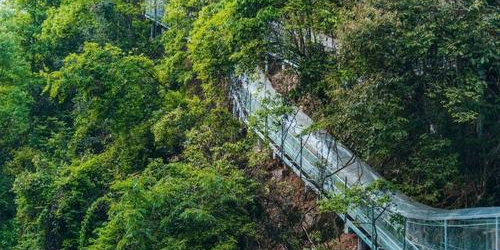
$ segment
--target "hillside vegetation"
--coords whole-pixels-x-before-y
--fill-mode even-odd
[[[276,194],[283,186],[270,191],[269,184],[262,180],[262,166],[269,163],[268,152],[258,150],[256,137],[232,116],[228,94],[232,76],[245,72],[252,73],[273,55],[295,62],[299,67],[280,72],[294,80],[291,88],[284,93],[289,101],[304,108],[326,129],[374,167],[403,192],[428,204],[443,207],[500,206],[500,100],[498,32],[499,13],[496,1],[382,0],[347,1],[319,0],[166,0],[163,22],[170,28],[152,38],[152,23],[143,16],[145,5],[139,0],[7,0],[0,9],[0,249],[33,250],[115,249],[214,250],[245,249],[278,249],[277,244],[293,250],[327,241],[336,235],[312,234],[278,224],[279,215],[269,215],[284,203],[291,212],[282,220],[301,221],[294,216],[306,209],[295,207]],[[316,37],[319,33],[334,38],[336,49],[324,48]]]

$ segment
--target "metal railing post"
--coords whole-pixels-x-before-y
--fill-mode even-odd
[[[281,133],[280,148],[281,148],[280,152],[280,156],[283,162],[284,162],[285,144],[285,138],[286,138],[284,134],[285,132],[285,119],[283,116],[281,119],[281,123],[280,125],[281,129]]]
[[[377,250],[378,250],[376,239],[373,238],[373,237],[376,233],[376,227],[374,217],[375,219],[375,210],[373,205],[371,205],[371,219],[370,217],[372,229],[371,237],[372,245],[372,249]]]
[[[495,248],[493,249],[500,250],[500,218],[498,217],[496,217],[496,233]]]
[[[299,162],[300,172],[302,176],[303,166],[303,149],[304,145],[303,144],[303,139],[301,135],[300,137],[300,150],[299,155],[300,155]]]
[[[154,18],[155,22],[153,24],[153,36],[156,36],[157,30],[156,31],[157,27],[158,18],[157,15],[158,17],[158,12],[157,8],[158,8],[157,0],[154,0]]]
[[[446,219],[444,222],[444,249],[447,250],[448,250],[448,222]]]
[[[408,218],[404,217],[404,226],[403,241],[403,250],[406,250],[406,242],[407,226],[407,219]]]

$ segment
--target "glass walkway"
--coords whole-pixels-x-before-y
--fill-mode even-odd
[[[308,128],[314,123],[309,117],[297,108],[287,107],[288,112],[279,114],[271,112],[273,102],[280,99],[279,95],[272,87],[270,82],[262,72],[256,77],[242,76],[234,79],[231,95],[233,104],[233,113],[245,123],[260,124],[260,126],[253,126],[255,132],[269,143],[278,156],[309,186],[319,192],[340,194],[346,188],[356,185],[366,186],[381,179],[378,173],[354,155],[345,147],[324,131],[309,132]],[[367,205],[358,207],[342,216],[347,226],[372,249],[419,250],[500,250],[500,207],[451,210],[437,209],[412,201],[401,193],[391,193],[389,205],[383,208]],[[161,21],[164,14],[165,0],[147,0],[145,16],[157,24],[167,28]],[[335,42],[323,39],[331,44]]]
[[[344,186],[361,185],[365,186],[382,178],[372,168],[356,157],[345,147],[324,131],[306,131],[314,123],[307,115],[295,107],[291,107],[287,113],[279,114],[270,111],[280,98],[279,94],[273,89],[269,80],[262,73],[255,79],[245,76],[235,79],[235,84],[232,91],[233,113],[245,123],[258,124],[251,119],[263,119],[262,125],[253,127],[258,135],[268,141],[279,157],[301,177],[303,181],[318,191],[341,193]],[[437,209],[412,201],[401,193],[391,193],[389,209],[382,211],[380,207],[360,206],[343,217],[347,225],[353,231],[369,246],[374,249],[445,250],[500,250],[500,207],[451,210]]]

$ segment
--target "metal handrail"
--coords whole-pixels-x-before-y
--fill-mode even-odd
[[[500,250],[500,207],[458,209],[454,210],[449,210],[433,208],[411,200],[403,194],[397,192],[391,196],[393,205],[385,217],[376,223],[375,229],[368,225],[370,218],[359,208],[349,212],[344,218],[347,225],[363,240],[372,248],[376,245],[373,238],[372,231],[377,230],[379,237],[376,242],[385,249],[398,249],[446,250],[450,249],[471,250]],[[300,131],[287,132],[285,140],[279,141],[271,141],[271,147],[282,152],[280,156],[284,162],[294,170],[308,186],[314,187],[314,177],[305,174],[303,167],[308,166],[310,173],[314,174],[315,166],[305,155],[316,157],[315,161],[331,160],[330,155],[323,155],[323,150],[318,150],[318,146],[323,147],[332,144],[325,141],[322,137],[312,136],[312,140],[307,139],[303,146],[303,142]],[[248,124],[250,116],[259,109],[262,98],[272,96],[279,97],[264,74],[260,74],[259,79],[252,80],[244,75],[234,81],[232,97],[234,114]],[[165,0],[146,0],[147,4],[145,16],[166,29],[167,25],[162,22]],[[362,184],[368,184],[382,177],[367,164],[356,157],[356,167],[363,169],[364,174]],[[361,177],[353,175],[354,169],[347,169],[332,177],[331,183],[337,182],[349,186],[352,178],[358,181]],[[311,119],[298,109],[294,108],[300,117],[294,126],[289,126],[296,130],[301,130],[313,123]],[[399,215],[404,217],[403,232],[399,232],[389,219],[393,215]],[[340,143],[336,142],[334,153],[342,150],[343,154],[352,155],[354,154]],[[321,38],[320,43],[326,42],[325,47],[333,50],[337,47],[334,40]],[[300,152],[296,152],[294,144],[300,139]],[[264,132],[256,131],[259,136],[266,139],[270,139]],[[334,185],[324,188],[329,188],[336,192],[340,192]],[[264,84],[264,89],[256,86]],[[327,135],[326,131],[320,132]],[[331,152],[329,147],[326,151]]]

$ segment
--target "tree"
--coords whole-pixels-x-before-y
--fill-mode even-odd
[[[159,162],[153,162],[141,176],[136,176],[115,184],[112,189],[120,196],[115,201],[111,203],[109,212],[110,220],[105,226],[98,230],[97,237],[92,240],[88,249],[169,249],[173,250],[188,249],[241,249],[246,247],[245,243],[255,235],[255,226],[250,220],[248,212],[252,211],[253,201],[251,190],[247,188],[248,183],[240,173],[234,172],[228,175],[219,173],[213,168],[199,169],[189,164],[178,163],[165,165]]]
[[[18,0],[17,5],[29,18],[28,30],[22,31],[26,38],[26,46],[32,55],[32,64],[38,71],[45,68],[56,69],[61,67],[64,59],[68,54],[78,52],[83,48],[84,42],[95,42],[100,44],[111,43],[127,51],[138,50],[146,53],[151,48],[145,19],[142,16],[142,9],[139,1],[107,1],[97,0],[85,1],[81,0],[73,1],[30,1]]]
[[[27,90],[30,72],[27,64],[23,57],[25,55],[22,49],[20,40],[12,29],[16,29],[16,23],[12,21],[12,15],[7,10],[0,12],[0,91],[0,125],[3,129],[0,132],[0,164],[5,161],[5,157],[9,150],[16,145],[22,144],[22,140],[20,140],[27,131],[29,126],[29,107],[31,99]]]
[[[24,58],[25,54],[21,45],[21,41],[16,34],[18,23],[13,20],[13,13],[8,9],[0,9],[0,237],[0,248],[5,249],[12,247],[15,243],[15,228],[13,219],[15,212],[14,196],[11,190],[13,177],[7,173],[5,165],[12,157],[13,151],[27,142],[27,136],[30,126],[30,107],[32,100],[28,90],[30,75],[29,67]]]
[[[332,23],[331,27],[339,49],[336,53],[309,54],[309,58],[299,63],[298,71],[301,81],[291,95],[298,101],[311,97],[324,106],[317,114],[336,138],[347,145],[389,179],[398,183],[405,192],[432,205],[442,200],[443,204],[491,204],[495,197],[485,198],[484,194],[496,189],[495,181],[487,176],[498,172],[497,148],[499,127],[496,121],[498,90],[498,74],[493,52],[496,45],[494,34],[495,7],[487,1],[482,1],[452,4],[438,1],[392,1],[379,0],[354,3],[343,3],[334,9],[343,16]],[[462,183],[484,183],[466,187]],[[483,197],[477,201],[470,200],[466,197]],[[436,193],[422,190],[445,190]],[[314,17],[312,23],[319,21],[321,17]],[[288,22],[291,27],[295,27],[293,19]],[[466,190],[467,195],[455,190]],[[322,29],[314,26],[313,31]]]
[[[81,54],[72,54],[66,58],[64,67],[60,70],[50,74],[46,91],[51,97],[60,102],[69,102],[73,104],[71,111],[74,123],[74,131],[71,147],[76,152],[84,153],[87,149],[91,152],[100,152],[108,142],[113,140],[113,136],[130,132],[134,128],[149,120],[161,102],[161,87],[156,79],[152,61],[144,56],[135,56],[127,55],[118,48],[108,45],[102,47],[94,43],[87,43]]]
[[[340,187],[341,192],[328,194],[320,201],[320,210],[323,212],[333,212],[347,215],[356,211],[356,213],[361,213],[364,217],[363,219],[355,217],[353,223],[363,226],[363,224],[369,224],[368,228],[371,228],[371,234],[375,250],[379,247],[378,238],[378,231],[377,224],[379,220],[391,220],[395,229],[404,230],[404,227],[401,221],[397,221],[402,216],[398,214],[389,213],[389,209],[394,208],[394,205],[391,200],[392,194],[394,187],[389,182],[382,180],[378,180],[368,185],[364,185],[357,183],[355,185]]]

